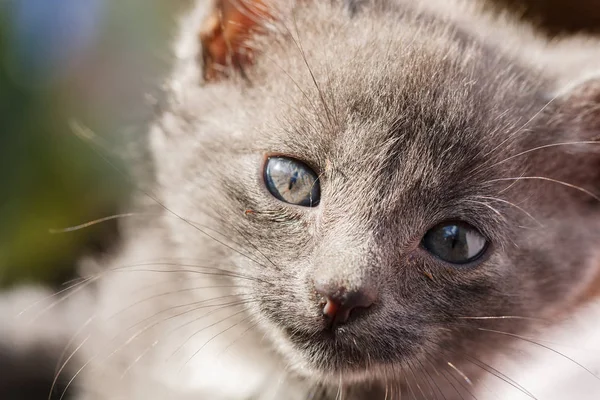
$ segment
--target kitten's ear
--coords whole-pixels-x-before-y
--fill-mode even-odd
[[[573,86],[561,92],[556,99],[559,104],[553,117],[557,123],[556,126],[560,133],[560,138],[554,141],[569,144],[558,146],[556,149],[570,156],[561,159],[569,161],[563,168],[561,179],[586,187],[594,193],[600,194],[600,75]]]
[[[203,75],[206,81],[213,81],[227,76],[227,72],[232,68],[243,73],[244,67],[250,65],[253,60],[252,50],[248,45],[248,41],[253,35],[262,31],[264,23],[272,18],[265,0],[216,0],[212,11],[201,27],[200,38],[202,50]]]
[[[595,77],[588,79],[571,87],[559,94],[561,106],[559,108],[559,115],[561,128],[566,133],[568,141],[596,142],[600,142],[600,74]],[[585,146],[593,151],[600,152],[600,145],[591,144],[591,146]]]

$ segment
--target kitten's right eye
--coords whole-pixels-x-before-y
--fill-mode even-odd
[[[266,186],[270,193],[279,200],[292,204],[309,207],[314,207],[318,205],[320,198],[320,187],[317,174],[309,167],[301,161],[285,157],[269,157],[266,163],[264,171],[264,178]]]

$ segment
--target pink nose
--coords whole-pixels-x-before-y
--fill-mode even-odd
[[[324,316],[329,320],[332,325],[338,325],[346,323],[352,314],[356,314],[357,309],[366,309],[370,307],[375,300],[375,295],[372,291],[365,288],[356,290],[348,291],[343,287],[321,284],[317,284],[315,288],[317,292],[323,297],[326,303],[323,309]]]

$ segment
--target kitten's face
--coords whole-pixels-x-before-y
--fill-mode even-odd
[[[591,275],[594,246],[600,239],[597,202],[584,192],[539,177],[562,181],[594,191],[597,175],[587,172],[596,160],[586,152],[574,154],[559,146],[520,154],[536,147],[564,141],[566,125],[553,120],[561,109],[560,100],[552,102],[544,79],[520,68],[461,34],[451,35],[442,27],[429,31],[396,26],[398,16],[347,17],[338,10],[322,9],[320,15],[329,25],[311,31],[310,12],[300,10],[296,18],[302,46],[319,88],[315,87],[298,45],[262,43],[272,56],[260,58],[248,72],[252,87],[233,81],[205,86],[175,113],[188,117],[181,136],[193,136],[194,147],[181,144],[187,154],[172,163],[176,170],[186,171],[186,187],[174,186],[177,210],[192,220],[202,220],[204,212],[227,221],[218,226],[241,252],[224,249],[207,239],[222,256],[223,267],[253,278],[240,280],[241,291],[256,300],[249,307],[259,323],[297,370],[325,379],[363,379],[412,364],[431,365],[457,356],[467,348],[473,353],[507,337],[477,330],[484,327],[518,333],[530,322],[523,319],[480,321],[466,317],[514,316],[547,318],[566,308]],[[196,251],[198,238],[181,238],[190,255]],[[196,199],[194,208],[180,198]]]

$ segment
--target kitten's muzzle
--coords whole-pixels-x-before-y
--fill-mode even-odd
[[[336,326],[347,323],[351,317],[358,318],[362,312],[369,308],[376,301],[376,292],[367,286],[348,291],[345,287],[330,284],[316,283],[315,288],[316,292],[322,296],[323,314],[327,320],[329,328],[333,330]]]

